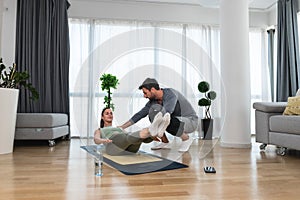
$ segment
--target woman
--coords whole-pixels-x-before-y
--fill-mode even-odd
[[[94,142],[97,144],[106,144],[106,153],[112,155],[119,155],[138,152],[142,142],[148,143],[153,141],[153,137],[155,137],[159,134],[160,135],[164,133],[170,122],[170,115],[171,114],[167,113],[163,116],[161,112],[155,115],[154,119],[152,123],[149,127],[136,132],[129,133],[125,132],[122,128],[118,127],[112,127],[113,117],[113,111],[109,108],[104,108],[101,113],[100,128],[97,129],[94,134]]]

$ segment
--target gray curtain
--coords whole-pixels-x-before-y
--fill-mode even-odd
[[[300,73],[299,58],[298,35],[297,18],[298,0],[278,0],[278,28],[277,57],[277,101],[287,101],[288,96],[294,96],[296,92],[300,85]]]
[[[39,100],[35,102],[29,99],[29,92],[26,90],[21,90],[19,96],[18,112],[33,113],[31,112],[54,113],[65,113],[69,114],[69,56],[70,52],[69,41],[68,15],[67,10],[70,5],[67,0],[18,0],[17,7],[16,43],[16,50],[15,61],[17,65],[17,69],[23,71],[28,71],[30,75],[29,80],[39,93]]]
[[[268,31],[267,29],[268,37],[268,62],[269,72],[270,80],[271,98],[272,102],[274,102],[275,98],[274,91],[274,39],[275,29],[269,29]]]

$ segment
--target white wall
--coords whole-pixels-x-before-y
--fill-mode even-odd
[[[0,0],[0,27],[2,27],[3,15],[4,5],[3,4],[3,0]],[[0,57],[2,57],[2,53],[1,48],[0,49]],[[0,31],[0,37],[1,39],[2,37],[2,31]],[[0,38],[0,47],[1,47],[2,42]]]
[[[273,9],[269,12],[269,20],[268,20],[270,25],[277,25],[277,4],[276,4]],[[298,13],[300,10],[300,0],[298,0]],[[299,27],[298,28],[299,30]]]
[[[87,18],[110,19],[123,19],[138,20],[153,21],[174,22],[191,23],[206,24],[219,25],[219,9],[210,8],[206,8],[199,6],[183,5],[150,3],[138,2],[133,3],[107,2],[103,2],[87,0],[70,0],[71,6],[69,12],[69,17],[75,17],[73,18],[82,17]],[[250,12],[250,26],[259,27],[268,27],[269,18],[268,13],[258,12]]]
[[[16,14],[17,0],[2,0],[0,9],[1,13],[1,46],[0,57],[4,58],[3,59],[3,62],[8,66],[12,66],[12,63],[14,63],[15,51],[15,44],[16,24]]]
[[[270,12],[269,13],[269,20],[268,18],[269,24],[270,26],[275,25],[277,25],[277,4],[274,9]]]
[[[84,1],[72,0],[69,15],[71,17],[80,17],[108,19],[127,19],[136,20],[134,19],[142,20],[178,22],[190,22],[195,23],[200,21],[201,22],[209,24],[216,24],[218,21],[218,14],[216,9],[206,9],[196,6],[191,6],[168,4],[146,3],[140,2],[134,3],[120,3],[92,1]]]
[[[190,23],[219,25],[219,9],[205,8],[198,6],[177,5],[173,4],[169,5],[165,4],[149,3],[138,3],[140,2],[132,3],[108,2],[101,2],[93,0],[68,0],[71,4],[69,11],[69,17],[82,17],[87,18],[110,19],[122,19],[139,20],[154,21],[173,22]],[[1,47],[0,52],[2,57],[7,65],[10,65],[14,62],[15,48],[16,12],[17,0],[0,0],[0,23],[1,31],[0,33],[1,39],[0,43]],[[250,27],[267,27],[273,24],[274,18],[277,15],[261,12],[250,12]]]

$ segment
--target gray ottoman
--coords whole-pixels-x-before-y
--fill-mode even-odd
[[[69,134],[68,115],[61,113],[18,113],[17,115],[15,135],[15,140],[48,140],[50,146],[55,146],[55,139],[60,138],[58,137],[63,137]]]

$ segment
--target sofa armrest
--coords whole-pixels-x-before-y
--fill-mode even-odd
[[[287,103],[288,102],[256,102],[254,103],[253,104],[253,108],[259,111],[267,113],[283,113],[286,107]]]

